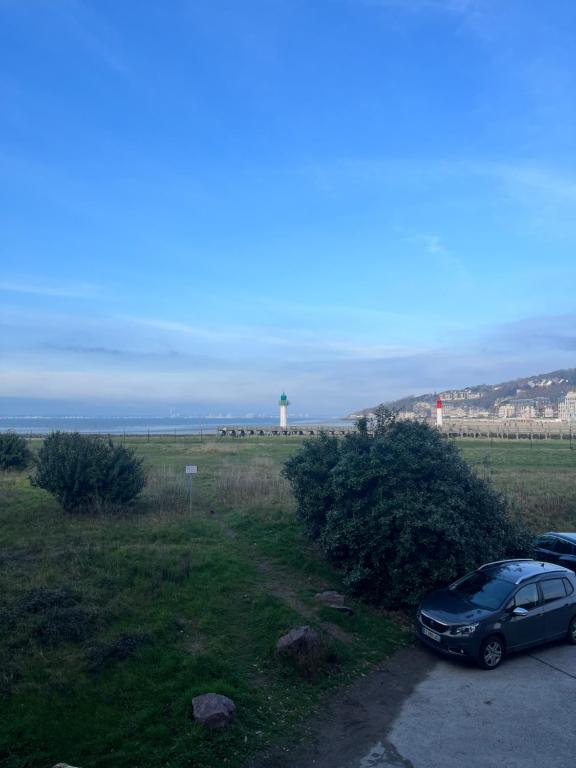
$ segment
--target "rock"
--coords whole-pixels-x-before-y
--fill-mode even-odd
[[[328,655],[319,635],[315,630],[308,626],[302,626],[292,630],[278,640],[276,647],[278,655],[291,661],[300,673],[305,677],[309,679],[321,668],[328,659]]]
[[[236,711],[236,707],[233,701],[229,697],[214,693],[207,693],[193,698],[192,701],[194,719],[209,728],[214,729],[219,729],[227,727],[235,717]]]
[[[345,596],[335,591],[328,590],[316,594],[315,597],[316,600],[332,607],[340,605],[344,605]]]
[[[290,631],[279,639],[276,646],[277,650],[280,655],[292,655],[307,651],[312,648],[320,645],[320,638],[317,632],[309,626],[301,626]]]
[[[354,609],[345,605],[331,604],[326,607],[328,607],[345,614],[352,615],[354,614]]]
[[[54,764],[53,768],[75,768],[75,767],[65,763],[59,763],[55,765]]]

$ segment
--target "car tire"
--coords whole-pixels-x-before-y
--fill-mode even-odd
[[[505,652],[505,647],[503,639],[497,635],[492,635],[485,639],[481,646],[478,658],[478,664],[482,669],[489,670],[497,668],[501,663],[504,658]]]
[[[569,625],[567,639],[570,644],[576,645],[576,616],[572,618],[572,619]]]

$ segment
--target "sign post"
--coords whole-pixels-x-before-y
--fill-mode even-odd
[[[190,479],[189,484],[189,511],[191,515],[192,509],[192,477],[198,473],[198,469],[197,465],[185,465],[185,474],[189,476]]]

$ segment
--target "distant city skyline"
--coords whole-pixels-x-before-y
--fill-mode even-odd
[[[167,6],[151,2],[0,0],[0,414],[143,414],[274,413],[283,388],[299,414],[337,416],[409,395],[506,380],[576,365],[576,199],[575,4],[561,0],[551,6],[528,0],[313,0],[183,1]]]

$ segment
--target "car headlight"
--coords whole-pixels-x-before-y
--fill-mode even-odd
[[[479,625],[477,622],[473,624],[457,626],[451,628],[450,634],[457,636],[468,636],[474,633]]]

